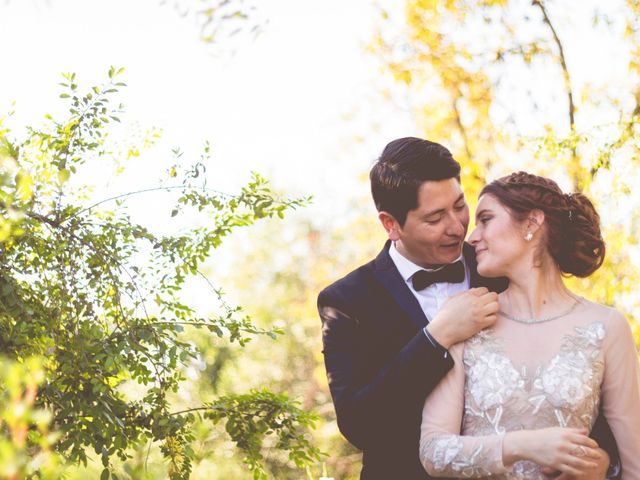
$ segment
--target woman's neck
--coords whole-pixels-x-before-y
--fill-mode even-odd
[[[509,277],[509,287],[500,295],[500,306],[501,310],[513,316],[533,319],[555,314],[575,300],[575,296],[567,289],[562,280],[561,274],[557,267],[549,262],[544,262],[542,266],[531,269],[523,270],[521,274],[517,274]]]

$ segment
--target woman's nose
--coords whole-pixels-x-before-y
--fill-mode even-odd
[[[478,228],[476,227],[472,232],[470,236],[469,237],[468,242],[473,246],[475,246],[479,241],[480,237]]]

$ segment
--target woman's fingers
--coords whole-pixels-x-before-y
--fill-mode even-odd
[[[565,438],[566,452],[560,460],[561,464],[557,466],[561,472],[566,475],[579,477],[584,475],[588,471],[595,469],[599,465],[592,459],[597,459],[598,455],[597,451],[598,445],[594,440],[586,436],[586,430],[582,429],[573,429]]]
[[[596,441],[582,433],[585,430],[576,430],[569,437],[570,442],[577,445],[590,448],[595,449],[599,447]]]
[[[597,448],[593,448],[582,446],[582,449],[579,456],[586,459],[592,459],[599,460],[601,457],[600,453],[598,452]]]
[[[564,465],[560,469],[563,473],[574,476],[580,476],[589,471],[598,467],[598,464],[591,459],[599,459],[597,449],[597,443],[590,438],[580,434],[574,438],[568,455],[564,457],[563,461]]]

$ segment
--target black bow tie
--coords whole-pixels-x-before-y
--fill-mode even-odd
[[[423,290],[434,283],[444,282],[451,283],[459,283],[465,280],[465,270],[462,261],[458,261],[447,265],[436,271],[431,271],[421,270],[412,275],[411,279],[414,289],[417,291]]]

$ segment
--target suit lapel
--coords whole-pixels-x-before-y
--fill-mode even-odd
[[[374,261],[374,275],[382,284],[417,327],[421,328],[428,324],[429,320],[425,315],[418,301],[409,289],[394,264],[388,252],[391,241],[387,241],[383,249]],[[506,279],[502,278],[491,279],[483,277],[478,274],[474,248],[465,242],[463,246],[463,253],[470,276],[470,287],[485,287],[493,291],[500,292],[506,289],[507,283]]]
[[[470,287],[473,288],[483,286],[485,286],[483,280],[486,280],[478,274],[477,269],[477,262],[475,256],[475,250],[472,246],[465,242],[463,245],[463,254],[468,270],[470,273]]]
[[[427,325],[428,321],[418,301],[409,289],[394,264],[388,252],[391,241],[387,241],[383,249],[374,262],[374,274],[401,307],[416,326],[421,328]]]

